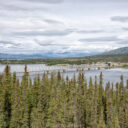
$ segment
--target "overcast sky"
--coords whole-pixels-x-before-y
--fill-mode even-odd
[[[41,53],[52,52],[56,53],[73,52],[82,52],[84,53],[101,52],[121,47],[128,46],[128,0],[0,0],[0,52],[9,53]]]

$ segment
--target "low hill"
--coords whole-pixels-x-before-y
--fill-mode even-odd
[[[106,52],[102,53],[102,55],[119,55],[128,54],[128,47],[124,47],[120,48]]]

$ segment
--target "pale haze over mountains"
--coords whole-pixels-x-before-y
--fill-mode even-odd
[[[12,59],[37,59],[48,58],[52,59],[50,58],[61,58],[76,57],[82,57],[93,56],[97,55],[95,56],[109,55],[115,57],[113,56],[122,55],[127,56],[128,54],[128,47],[122,47],[124,48],[120,48],[106,52],[100,53],[79,53],[81,52],[77,53],[75,52],[73,53],[69,52],[59,53],[55,53],[51,52],[51,53],[49,52],[45,54],[40,54],[42,53],[38,54],[1,54],[0,52],[0,59],[5,59],[3,60],[7,59],[11,60]]]
[[[11,0],[0,0],[0,53],[8,54],[21,54],[42,55],[42,57],[81,57],[89,55],[93,55],[111,50],[122,47],[128,47],[128,1],[126,0]]]

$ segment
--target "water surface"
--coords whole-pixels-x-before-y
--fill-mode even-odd
[[[111,84],[112,83],[116,84],[116,82],[120,82],[120,76],[123,75],[124,77],[124,81],[125,85],[128,78],[128,69],[115,68],[113,69],[101,69],[99,70],[95,69],[87,70],[89,69],[84,69],[84,73],[87,80],[88,82],[90,77],[92,77],[93,81],[94,81],[95,75],[96,77],[97,75],[98,79],[101,72],[103,73],[103,78],[104,86],[109,80]],[[53,70],[57,72],[59,69],[66,78],[67,74],[70,79],[73,78],[74,72],[78,77],[78,73],[76,68],[72,68],[70,69],[69,67],[55,66],[47,66],[43,64],[29,64],[28,66],[27,64],[28,70],[30,73],[30,78],[34,79],[35,76],[39,74],[41,78],[44,72],[45,69],[45,71],[47,70],[51,71]],[[17,64],[15,65],[10,65],[11,69],[11,72],[17,72],[17,76],[20,80],[22,77],[23,73],[22,73],[24,70],[24,65],[21,65]],[[2,73],[4,71],[5,65],[0,65],[0,73]],[[67,72],[63,73],[62,71],[64,67],[65,68]]]

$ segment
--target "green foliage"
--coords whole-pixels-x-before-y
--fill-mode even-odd
[[[124,65],[121,67],[125,68],[128,68],[128,65]]]
[[[95,83],[90,76],[89,84],[88,84],[83,73],[81,71],[77,78],[74,73],[73,79],[69,79],[67,76],[65,80],[60,72],[56,73],[58,74],[53,73],[49,74],[44,73],[41,79],[39,75],[32,81],[27,71],[27,66],[25,66],[25,71],[20,83],[14,72],[12,76],[10,72],[10,67],[7,65],[4,72],[1,76],[0,83],[0,128],[128,128],[128,80],[126,85],[124,85],[123,76],[120,77],[120,82],[115,85],[108,82],[104,88],[103,85],[103,75],[101,72],[99,81],[97,81],[97,77],[95,77]]]

